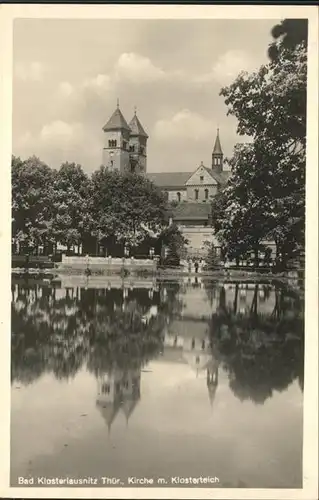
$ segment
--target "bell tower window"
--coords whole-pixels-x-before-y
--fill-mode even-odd
[[[108,143],[109,147],[112,148],[117,147],[117,141],[115,140],[109,140]]]

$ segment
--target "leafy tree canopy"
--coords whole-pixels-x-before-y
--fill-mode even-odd
[[[263,239],[273,239],[277,244],[277,249],[283,256],[284,260],[291,256],[295,250],[303,247],[304,241],[305,167],[306,133],[306,108],[307,56],[306,45],[303,40],[297,44],[288,43],[285,35],[277,42],[278,56],[253,74],[241,73],[234,83],[220,90],[228,109],[228,113],[236,117],[238,121],[237,131],[240,136],[249,136],[250,142],[235,147],[233,156],[229,161],[232,171],[229,183],[220,196],[213,201],[213,222],[217,235],[230,253],[239,254],[258,246]]]

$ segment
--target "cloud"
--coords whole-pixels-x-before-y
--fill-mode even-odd
[[[67,97],[71,96],[74,92],[75,89],[74,88],[69,82],[65,81],[59,84],[58,89],[59,94],[65,97]]]
[[[190,110],[185,109],[178,112],[169,119],[158,120],[155,125],[154,129],[153,136],[162,141],[169,142],[175,141],[176,139],[196,141],[204,141],[212,136],[216,128],[214,122],[208,120],[199,114],[191,112]]]
[[[16,77],[21,80],[25,81],[40,82],[43,80],[46,70],[43,64],[36,62],[25,63],[19,62],[15,65],[14,72]]]
[[[115,66],[114,71],[116,80],[127,80],[135,84],[149,83],[165,78],[165,72],[160,68],[154,65],[150,59],[135,53],[122,53]]]
[[[33,134],[29,131],[18,137],[15,143],[21,157],[26,158],[34,154],[38,156],[52,167],[58,167],[65,161],[74,161],[86,166],[86,171],[91,171],[99,167],[102,157],[102,144],[99,138],[90,128],[81,123],[75,122],[68,122],[61,120],[55,120],[45,125],[39,130]]]
[[[109,90],[112,88],[112,80],[110,76],[105,74],[99,74],[95,76],[95,77],[84,80],[82,84],[82,88],[84,89],[88,89],[93,90],[99,92],[100,90],[104,91]]]
[[[64,143],[68,142],[78,135],[82,128],[81,124],[70,124],[65,122],[61,120],[57,120],[49,124],[43,126],[40,133],[40,139],[46,142],[57,141],[58,139],[59,143]]]
[[[243,71],[248,71],[248,72],[256,70],[259,65],[253,59],[247,52],[239,50],[230,50],[220,56],[212,68],[210,72],[200,75],[194,79],[196,83],[207,83],[215,81],[223,85],[228,84],[235,80],[238,75]]]

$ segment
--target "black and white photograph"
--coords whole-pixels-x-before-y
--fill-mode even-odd
[[[316,499],[316,451],[307,470],[305,432],[312,433],[317,419],[317,406],[306,424],[305,399],[316,401],[317,364],[307,371],[306,350],[317,343],[318,327],[305,320],[310,285],[317,281],[316,243],[317,219],[310,225],[307,188],[310,177],[317,179],[318,160],[309,161],[309,146],[318,143],[318,124],[309,120],[309,99],[317,107],[316,85],[309,86],[311,51],[316,49],[318,35],[312,22],[318,11],[305,7],[293,15],[283,7],[252,18],[243,5],[240,17],[230,17],[232,6],[221,15],[178,15],[109,15],[102,5],[100,17],[52,16],[16,16],[12,25],[12,143],[8,167],[10,208],[10,331],[4,331],[10,345],[10,430],[9,475],[6,487],[18,498],[63,491],[71,498],[75,488],[92,499],[98,489],[104,498],[137,498],[142,490],[145,498],[168,498],[173,487],[183,499],[196,489],[197,497],[216,498],[224,490],[231,499],[247,489],[274,492],[293,492],[288,498]],[[307,283],[307,263],[310,244],[315,263]],[[317,317],[317,303],[312,301],[311,320]],[[304,488],[313,488],[306,498]]]

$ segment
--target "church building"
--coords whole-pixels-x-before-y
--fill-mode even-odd
[[[103,166],[123,172],[135,172],[144,175],[164,192],[168,202],[171,202],[170,222],[177,224],[188,241],[188,254],[198,256],[205,253],[205,242],[215,242],[211,225],[211,200],[225,184],[231,173],[225,169],[224,158],[218,129],[211,155],[211,164],[206,167],[202,161],[193,171],[181,172],[147,172],[147,143],[148,137],[135,111],[133,117],[129,123],[125,120],[117,102],[117,107],[111,117],[103,128],[104,133]]]

